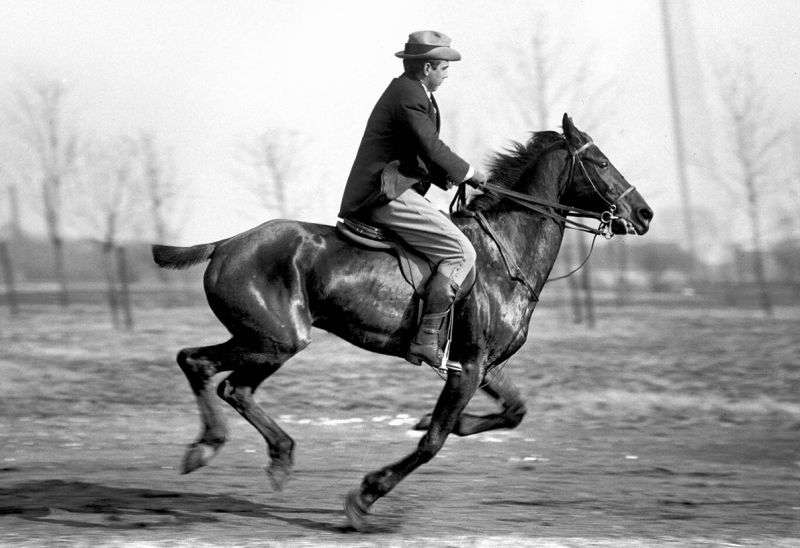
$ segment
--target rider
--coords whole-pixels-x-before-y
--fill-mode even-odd
[[[379,99],[370,116],[345,188],[339,215],[343,218],[353,218],[387,227],[413,249],[424,256],[436,267],[424,290],[422,317],[415,336],[410,345],[406,359],[417,365],[423,362],[439,367],[442,360],[440,331],[462,285],[473,269],[476,255],[472,244],[447,216],[433,206],[424,196],[432,183],[448,191],[456,183],[468,183],[476,187],[486,181],[486,176],[457,155],[439,138],[440,114],[433,94],[447,77],[450,62],[461,60],[461,55],[450,47],[451,38],[439,32],[427,30],[410,34],[404,50],[394,55],[403,59],[404,73],[392,81]]]

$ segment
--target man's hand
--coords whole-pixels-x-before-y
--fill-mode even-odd
[[[483,184],[487,182],[487,176],[481,171],[476,169],[472,177],[464,182],[475,189],[480,188]]]

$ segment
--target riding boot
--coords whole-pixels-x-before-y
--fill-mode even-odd
[[[443,358],[442,341],[440,341],[440,334],[443,329],[445,320],[454,302],[460,287],[448,277],[437,272],[431,276],[427,284],[423,301],[422,317],[417,332],[410,345],[406,359],[417,366],[424,362],[435,367],[439,367]]]

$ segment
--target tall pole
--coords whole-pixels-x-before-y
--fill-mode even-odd
[[[678,89],[677,66],[672,29],[672,23],[668,4],[670,0],[661,0],[662,18],[668,80],[676,155],[676,163],[686,235],[686,240],[690,257],[690,273],[691,281],[696,281],[696,252],[695,233],[692,216],[688,177],[684,134],[683,130],[681,106]]]

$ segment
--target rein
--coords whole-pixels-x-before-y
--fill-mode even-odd
[[[563,223],[564,227],[589,233],[594,235],[589,252],[580,265],[566,275],[548,280],[555,281],[569,277],[583,267],[588,261],[592,253],[597,236],[601,235],[607,239],[612,239],[611,223],[620,218],[613,214],[617,206],[608,200],[599,190],[590,176],[580,156],[585,150],[594,145],[592,140],[575,150],[565,138],[563,142],[570,155],[571,164],[564,188],[573,181],[576,165],[580,168],[584,176],[595,192],[610,208],[600,213],[564,205],[556,202],[513,191],[492,183],[484,183],[478,186],[478,189],[501,198],[506,198],[535,212]],[[510,252],[491,226],[481,211],[469,211],[462,205],[466,204],[465,188],[462,183],[450,205],[451,214],[456,206],[461,214],[474,217],[482,228],[496,244],[511,279],[525,285],[535,301],[539,301],[539,294],[516,263]],[[597,219],[601,224],[595,229],[568,218],[568,216]],[[620,200],[636,188],[630,185],[615,201]]]
[[[487,192],[507,199],[543,215],[564,223],[565,227],[597,235],[602,235],[608,239],[612,238],[612,234],[608,228],[613,220],[618,218],[612,214],[616,206],[612,205],[610,209],[602,213],[598,213],[577,208],[567,207],[561,204],[506,189],[498,185],[485,183],[478,188]],[[568,218],[568,216],[587,218],[594,218],[601,221],[601,226],[595,229]],[[567,212],[563,214],[556,213],[555,209]]]

